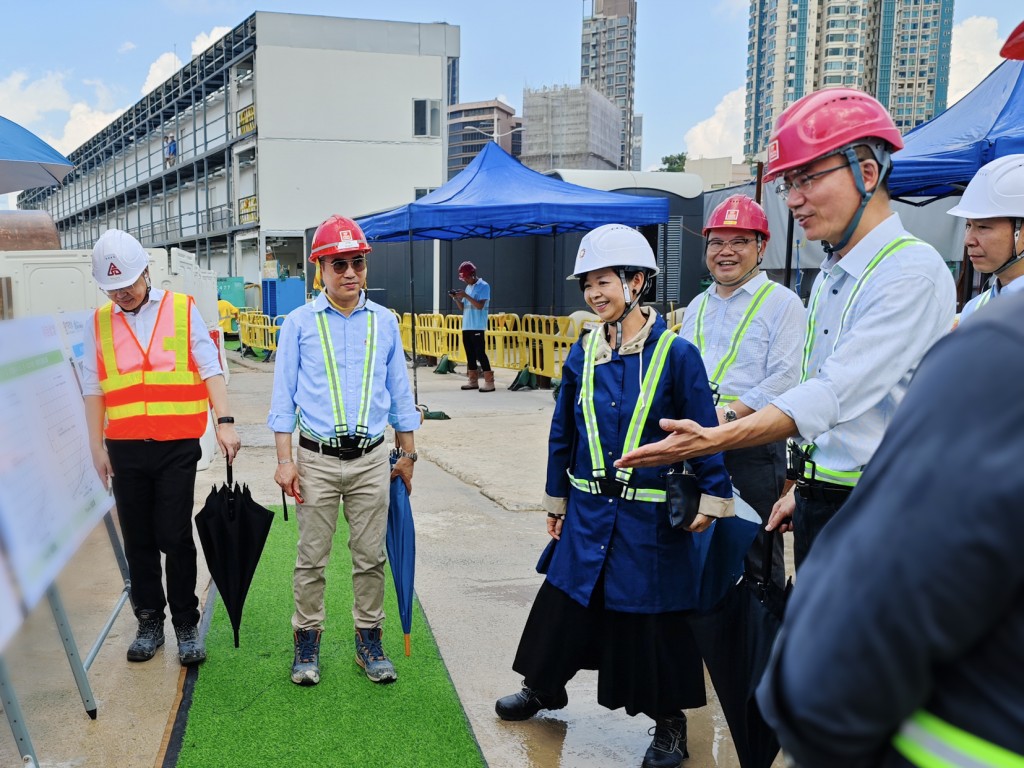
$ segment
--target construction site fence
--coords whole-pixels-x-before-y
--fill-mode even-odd
[[[559,379],[562,366],[570,348],[580,335],[580,327],[576,320],[570,317],[498,313],[489,315],[484,344],[491,367],[519,370],[525,368],[535,375]],[[467,363],[462,334],[462,315],[416,314],[416,354],[439,359],[444,356],[454,363]],[[404,350],[412,354],[412,318],[408,312],[400,316],[399,321]]]
[[[238,324],[239,330],[239,340],[243,350],[263,350],[268,356],[276,351],[277,345],[277,336],[285,317],[284,315],[268,316],[256,310],[244,308],[239,310]]]

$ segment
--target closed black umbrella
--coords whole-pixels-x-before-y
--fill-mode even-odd
[[[224,603],[234,632],[234,646],[239,648],[239,631],[244,603],[273,521],[273,513],[253,501],[248,486],[233,484],[231,465],[227,466],[227,483],[211,490],[202,510],[196,516],[196,526],[209,570]]]
[[[763,560],[765,573],[759,578],[746,573],[711,612],[691,615],[690,625],[710,675],[732,735],[737,754],[742,768],[770,768],[781,747],[774,732],[764,720],[755,699],[755,690],[765,670],[774,639],[781,625],[786,601],[792,585],[782,588],[770,578],[773,535],[765,537]]]

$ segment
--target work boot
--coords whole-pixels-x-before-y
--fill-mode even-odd
[[[355,636],[356,663],[363,668],[368,678],[373,682],[382,684],[394,682],[397,678],[397,674],[392,663],[385,654],[382,645],[382,628],[357,628]]]
[[[506,696],[496,701],[495,708],[496,713],[502,720],[511,721],[519,721],[528,719],[542,710],[555,710],[563,708],[568,704],[568,697],[564,686],[557,694],[549,694],[524,686],[520,692]]]
[[[495,391],[494,380],[494,375],[493,371],[483,371],[484,383],[479,388],[479,392],[491,392]]]
[[[198,626],[193,625],[174,625],[177,640],[179,661],[182,666],[189,666],[202,663],[206,658],[206,651],[203,641],[199,635]]]
[[[294,630],[294,659],[291,671],[291,679],[294,684],[305,686],[313,686],[318,684],[320,680],[319,659],[320,641],[322,633],[322,629]]]
[[[478,371],[472,370],[467,372],[468,379],[467,383],[461,386],[461,390],[473,390],[478,389],[478,379],[479,375]]]
[[[138,613],[138,627],[136,637],[127,650],[127,660],[136,662],[147,661],[154,657],[158,648],[165,643],[164,628],[163,618],[157,618],[158,614],[154,611],[147,611],[143,610]]]
[[[689,757],[687,750],[687,727],[685,714],[681,712],[677,715],[658,719],[653,729],[653,741],[647,750],[641,768],[679,768],[684,760]]]

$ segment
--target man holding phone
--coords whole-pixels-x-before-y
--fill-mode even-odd
[[[488,323],[488,313],[490,297],[490,285],[478,276],[475,265],[469,261],[465,261],[459,266],[458,275],[460,280],[466,284],[465,289],[454,289],[448,292],[455,303],[463,309],[463,323],[462,327],[463,343],[466,355],[468,381],[460,389],[487,392],[494,392],[494,376],[486,352],[485,334]],[[479,383],[480,372],[483,374],[484,384]]]

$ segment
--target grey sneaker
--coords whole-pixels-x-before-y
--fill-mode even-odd
[[[177,640],[179,660],[182,666],[189,666],[202,663],[206,658],[206,652],[204,644],[200,637],[197,625],[174,626]]]
[[[355,641],[356,653],[356,663],[363,668],[367,676],[371,681],[382,684],[394,682],[397,678],[397,674],[393,665],[384,652],[382,645],[382,628],[356,629]]]
[[[138,615],[138,625],[137,634],[127,651],[127,660],[136,662],[147,661],[154,657],[158,648],[165,643],[163,618],[157,618],[158,614],[153,611],[140,611]]]
[[[318,684],[320,680],[319,659],[320,642],[322,630],[318,629],[294,630],[294,659],[291,671],[291,679],[293,683],[304,686],[313,686]]]

